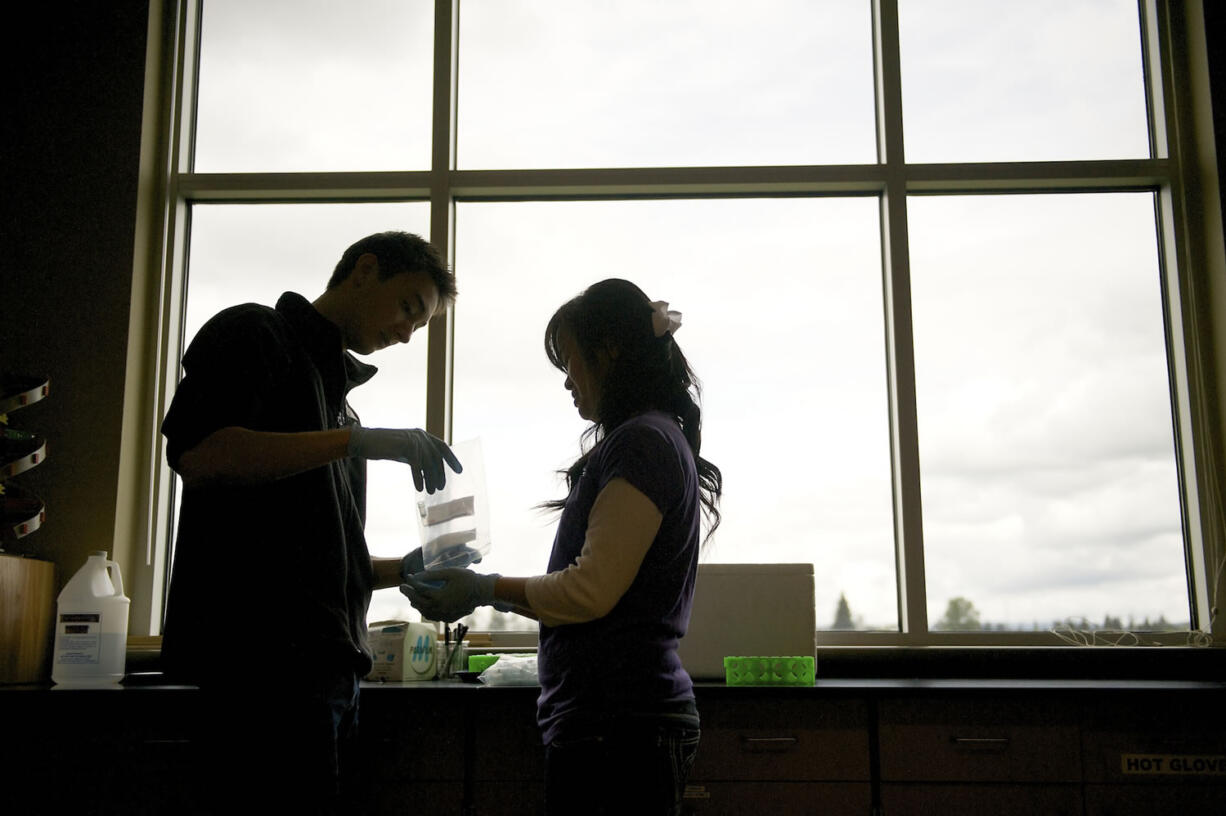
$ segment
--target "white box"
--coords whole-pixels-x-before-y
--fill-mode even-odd
[[[436,674],[436,651],[437,633],[435,627],[427,624],[398,621],[384,621],[372,625],[368,630],[368,644],[373,656],[372,669],[365,679],[369,680],[395,682],[413,682],[433,679]]]
[[[816,656],[816,628],[814,570],[813,564],[699,564],[689,630],[680,643],[679,652],[683,665],[694,680],[725,681],[724,656]]]

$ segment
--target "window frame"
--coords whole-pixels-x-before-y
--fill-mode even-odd
[[[1219,229],[1203,202],[1204,159],[1206,88],[1197,89],[1188,56],[1192,44],[1204,47],[1203,9],[1168,0],[1138,0],[1151,144],[1151,158],[1122,160],[913,164],[905,163],[897,0],[868,0],[872,10],[878,163],[857,165],[473,170],[456,170],[456,103],[459,0],[434,0],[432,144],[430,170],[310,173],[193,173],[190,160],[202,0],[157,0],[150,4],[149,50],[133,302],[134,370],[128,372],[120,499],[115,552],[128,552],[133,596],[133,632],[159,633],[169,565],[174,479],[166,463],[159,427],[178,380],[192,203],[428,200],[431,213],[430,241],[453,262],[456,201],[498,201],[803,196],[874,196],[880,211],[899,631],[817,631],[821,646],[1009,646],[1064,645],[1050,632],[935,632],[929,628],[926,601],[907,222],[908,196],[1141,191],[1154,193],[1167,344],[1192,627],[1223,641],[1223,624],[1212,617],[1214,569],[1226,556],[1226,530],[1220,498],[1224,464],[1214,418],[1213,339],[1208,327],[1210,276],[1224,264]],[[427,361],[427,429],[447,439],[451,433],[454,320],[450,311],[429,324]],[[1187,633],[1167,633],[1146,638],[1173,645],[1185,642]]]

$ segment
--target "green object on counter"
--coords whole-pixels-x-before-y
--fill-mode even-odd
[[[468,661],[468,671],[473,672],[482,672],[498,660],[499,655],[495,654],[474,654],[469,656]]]
[[[757,656],[753,657],[732,656],[724,658],[727,686],[812,686],[815,682],[815,662],[813,657],[795,656]]]

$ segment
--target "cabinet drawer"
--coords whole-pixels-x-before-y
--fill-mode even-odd
[[[358,732],[359,751],[363,767],[363,776],[374,784],[390,785],[403,782],[448,780],[460,791],[464,775],[465,725],[462,713],[421,706],[399,706],[367,705],[364,700]]]
[[[863,816],[871,810],[871,789],[869,783],[763,782],[715,782],[702,784],[692,783],[688,785],[682,809],[684,816],[740,816],[759,812],[773,816]]]
[[[479,780],[473,783],[473,800],[470,810],[464,812],[468,816],[538,816],[542,811],[544,799],[544,780],[538,777],[532,779],[487,781]]]
[[[535,702],[526,698],[522,700],[508,701],[495,700],[482,705],[474,722],[475,735],[472,747],[472,773],[475,780],[541,780],[544,774],[544,748],[539,727],[536,721]]]
[[[1226,800],[1226,789],[1220,786],[1206,785],[1179,785],[1170,783],[1163,785],[1135,786],[1131,785],[1087,785],[1085,789],[1085,816],[1169,816],[1174,813],[1183,816],[1221,816]]]
[[[1167,735],[1152,733],[1088,733],[1083,735],[1084,777],[1088,783],[1140,784],[1203,783],[1226,785],[1226,746],[1222,745],[1226,735]]]
[[[1202,784],[1226,785],[1226,718],[1218,702],[1200,699],[1188,700],[1171,696],[1153,698],[1144,709],[1107,700],[1086,709],[1082,734],[1082,748],[1085,780],[1089,783],[1180,786]]]
[[[691,776],[693,780],[805,780],[866,781],[870,778],[866,707],[862,701],[814,701],[792,700],[786,705],[771,705],[758,702],[726,701],[702,711],[702,737]]]
[[[982,816],[987,813],[996,816],[1082,816],[1082,793],[1079,784],[1018,785],[1014,784],[886,784],[882,785],[882,807],[885,814],[905,814],[943,816]]]
[[[879,726],[882,779],[891,781],[1078,782],[1081,777],[1079,727],[1071,707],[1034,699],[1023,701],[945,700],[882,700]]]
[[[365,816],[399,816],[406,813],[461,813],[463,809],[463,781],[435,782],[419,780],[389,782],[380,780],[368,780],[360,795],[360,812]]]

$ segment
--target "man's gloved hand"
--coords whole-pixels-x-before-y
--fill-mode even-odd
[[[446,482],[444,463],[449,464],[454,472],[459,473],[463,470],[461,463],[444,441],[422,430],[416,429],[373,429],[353,425],[348,445],[348,455],[357,458],[399,461],[410,465],[416,490],[432,493],[444,486]]]
[[[422,614],[426,619],[450,623],[473,612],[477,606],[493,604],[495,584],[500,575],[496,574],[483,575],[464,568],[447,568],[426,571],[407,577],[400,590]]]
[[[422,572],[424,568],[422,549],[419,547],[406,554],[402,559],[400,570],[400,576],[403,582],[407,581],[410,576],[416,573]]]

